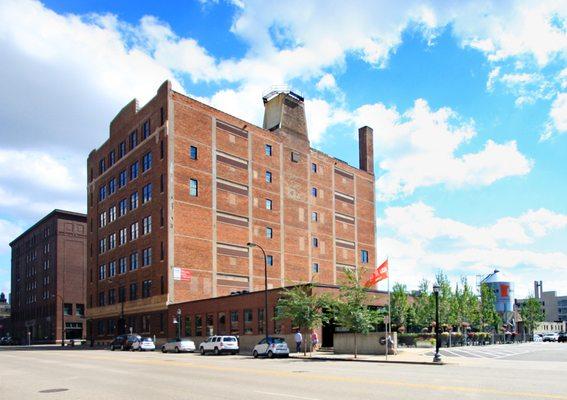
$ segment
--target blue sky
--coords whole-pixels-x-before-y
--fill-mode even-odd
[[[453,279],[488,273],[497,266],[516,282],[518,296],[528,295],[533,280],[544,280],[544,289],[567,293],[567,6],[562,1],[466,2],[411,1],[398,4],[383,2],[172,1],[168,2],[62,1],[4,0],[0,5],[0,67],[4,76],[0,93],[0,118],[3,122],[0,162],[0,290],[9,291],[9,241],[54,207],[85,212],[85,162],[88,152],[106,139],[109,120],[133,97],[146,102],[165,79],[171,79],[176,89],[258,125],[262,120],[261,94],[274,84],[288,84],[305,95],[312,146],[357,166],[356,128],[365,124],[374,127],[375,137],[378,244],[379,258],[390,257],[392,279],[414,288],[420,278],[430,278],[441,268]]]

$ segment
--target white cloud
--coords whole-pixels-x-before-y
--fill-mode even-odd
[[[379,236],[378,247],[384,256],[389,255],[392,267],[392,279],[404,281],[415,287],[421,278],[432,279],[436,270],[440,269],[445,270],[454,280],[461,275],[485,274],[495,267],[501,269],[514,278],[523,290],[535,279],[553,280],[553,286],[559,288],[564,287],[567,282],[567,253],[559,251],[534,251],[533,246],[553,232],[565,232],[567,228],[567,215],[554,212],[546,209],[530,210],[517,217],[504,217],[491,224],[480,226],[471,225],[449,218],[439,217],[433,208],[423,203],[419,202],[407,206],[389,207],[384,210],[384,217],[377,220],[379,231],[388,233]]]
[[[550,112],[550,116],[556,129],[561,133],[567,132],[567,93],[560,93],[556,98],[553,103]]]
[[[388,108],[380,103],[362,106],[354,112],[353,120],[358,125],[367,124],[375,128],[375,148],[380,149],[381,159],[379,166],[385,172],[376,180],[380,199],[389,200],[412,194],[417,188],[443,184],[449,187],[462,187],[466,185],[482,186],[489,185],[500,179],[511,176],[525,175],[531,170],[533,162],[527,159],[518,149],[515,141],[499,144],[488,139],[483,149],[475,153],[466,153],[459,156],[455,155],[476,133],[472,121],[464,121],[454,111],[447,107],[432,111],[424,99],[417,99],[412,108],[401,114],[394,107]]]
[[[6,254],[10,252],[9,243],[14,240],[17,236],[23,232],[23,228],[14,223],[4,219],[0,219],[0,254]]]
[[[333,75],[329,73],[325,73],[321,78],[316,84],[316,88],[321,91],[328,90],[332,90],[336,88],[336,83],[335,79]]]

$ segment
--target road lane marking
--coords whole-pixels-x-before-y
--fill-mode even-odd
[[[306,400],[317,400],[319,399],[308,397],[306,397],[289,394],[279,393],[273,392],[257,391],[253,391],[256,393],[268,395],[273,396],[278,396],[292,398]]]
[[[295,380],[300,379],[308,381],[316,380],[321,381],[333,381],[360,384],[396,387],[402,387],[416,389],[426,389],[441,392],[472,393],[504,396],[514,398],[532,398],[562,400],[567,400],[567,395],[533,392],[526,392],[520,391],[516,392],[492,388],[442,385],[389,380],[385,380],[339,376],[325,375],[311,373],[307,375],[300,374],[296,374],[292,372],[238,367],[228,367],[216,365],[207,365],[200,363],[198,364],[169,359],[168,360],[147,358],[143,359],[130,358],[124,359],[112,356],[93,356],[85,354],[85,358],[103,360],[122,361],[129,364],[136,364],[157,365],[171,367],[188,367],[192,368],[227,372],[246,373],[268,376],[287,377]]]

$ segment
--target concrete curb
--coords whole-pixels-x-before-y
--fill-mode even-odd
[[[427,365],[434,366],[447,365],[445,362],[437,363],[421,361],[416,361],[388,360],[389,361],[383,360],[361,359],[347,358],[335,358],[318,356],[310,357],[298,356],[290,355],[290,358],[301,360],[311,361],[335,361],[358,362],[374,363],[391,364],[397,364],[420,365]]]

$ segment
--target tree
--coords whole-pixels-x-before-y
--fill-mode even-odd
[[[408,312],[410,308],[408,300],[407,291],[407,286],[400,283],[395,283],[392,288],[392,291],[390,296],[391,318],[391,323],[397,327],[398,329],[403,326],[406,326],[406,328]]]
[[[353,271],[349,270],[345,270],[345,281],[340,287],[339,297],[334,303],[334,314],[337,324],[347,329],[354,334],[354,357],[357,358],[357,334],[367,334],[379,323],[383,321],[383,315],[376,310],[373,310],[368,307],[369,295],[368,290],[361,284],[359,276]]]
[[[414,319],[416,328],[421,329],[429,327],[433,319],[434,313],[435,311],[433,298],[430,293],[429,288],[429,282],[425,279],[420,282],[418,292],[413,306],[414,310],[415,319]]]
[[[530,335],[533,335],[533,332],[538,323],[542,322],[544,319],[544,313],[542,312],[541,305],[540,301],[532,296],[530,296],[522,305],[520,309],[520,314],[524,323],[525,327],[527,328]]]
[[[480,314],[481,320],[481,330],[489,326],[497,331],[501,322],[501,318],[496,310],[496,296],[493,291],[491,287],[486,283],[482,283],[481,286]]]
[[[329,318],[328,314],[323,311],[328,308],[332,302],[327,294],[313,294],[313,286],[310,284],[306,285],[295,286],[290,289],[284,288],[282,295],[279,299],[277,305],[276,320],[290,319],[292,326],[297,326],[300,330],[309,331],[320,326],[324,323],[328,322]],[[306,340],[304,340],[304,355],[306,352]]]

